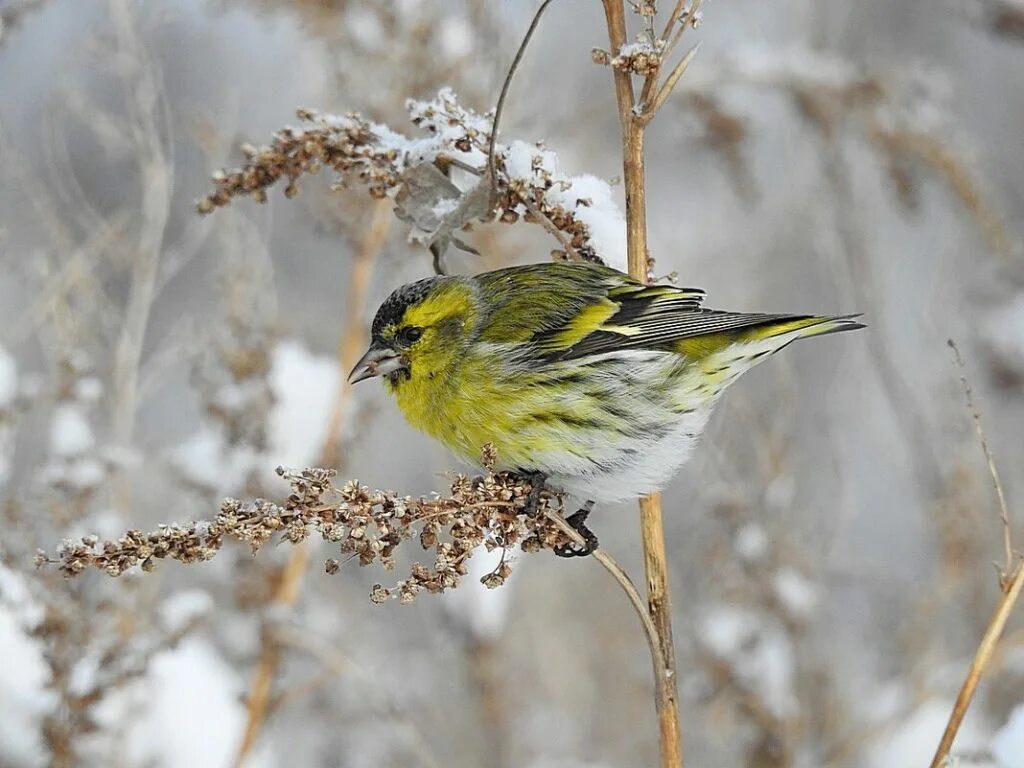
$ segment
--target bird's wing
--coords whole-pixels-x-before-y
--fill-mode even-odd
[[[512,267],[477,276],[478,287],[490,311],[480,331],[481,341],[516,344],[526,356],[541,362],[557,362],[628,350],[673,351],[699,358],[725,346],[748,330],[753,338],[773,336],[829,320],[806,315],[727,312],[702,308],[703,290],[666,285],[645,285],[613,269],[579,264],[551,263]]]
[[[474,278],[482,305],[486,307],[487,315],[480,327],[480,340],[497,343],[570,345],[598,327],[619,309],[618,296],[668,290],[678,295],[678,300],[695,308],[704,294],[700,290],[658,286],[645,286],[617,270],[590,264],[549,262],[511,267],[482,274]]]
[[[726,312],[702,308],[703,290],[660,285],[625,284],[608,289],[603,295],[596,296],[559,327],[535,334],[532,341],[539,356],[550,362],[576,359],[624,350],[654,350],[682,352],[697,357],[719,348],[735,338],[738,332],[763,328],[771,335],[792,323],[800,323],[811,318],[805,315]]]
[[[512,267],[478,275],[475,279],[482,302],[487,308],[487,316],[480,329],[480,339],[488,342],[521,344],[543,354],[564,351],[596,332],[611,327],[611,318],[627,307],[638,307],[658,300],[659,307],[698,310],[704,291],[670,286],[647,286],[614,269],[588,264],[550,262]]]

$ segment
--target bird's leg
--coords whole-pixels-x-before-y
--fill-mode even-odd
[[[545,473],[538,471],[533,472],[521,472],[520,475],[530,484],[531,488],[521,513],[533,518],[538,514],[540,507],[541,496],[545,488],[547,477]]]
[[[583,507],[566,519],[566,523],[584,539],[584,544],[580,546],[573,543],[555,548],[554,553],[560,557],[579,557],[591,555],[599,546],[598,538],[585,524],[588,517],[594,505],[594,501],[588,501]]]

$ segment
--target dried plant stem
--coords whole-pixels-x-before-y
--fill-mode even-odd
[[[974,402],[972,388],[966,376],[965,367],[959,348],[953,339],[949,339],[947,343],[953,351],[956,363],[960,371],[960,378],[967,406],[972,416],[977,437],[986,460],[988,470],[996,493],[1003,536],[1005,566],[1001,575],[1001,584],[1005,589],[1014,560],[1009,512],[1001,480],[981,422],[980,414]]]
[[[679,721],[677,680],[673,639],[667,565],[660,498],[660,494],[651,494],[640,498],[641,532],[648,591],[647,611],[654,630],[655,640],[652,644],[652,659],[656,681],[656,704],[659,721],[662,768],[683,768],[682,743]],[[647,244],[645,190],[644,147],[644,131],[649,118],[646,113],[637,114],[634,90],[630,72],[614,67],[613,72],[622,137],[627,229],[627,252],[629,272],[634,277],[646,282],[650,272]],[[626,41],[625,9],[622,0],[603,0],[612,55],[616,56]]]
[[[235,768],[241,768],[255,745],[257,737],[268,714],[273,682],[282,657],[283,649],[268,627],[264,628],[261,651],[246,703],[247,712],[245,729],[234,763]],[[278,605],[289,606],[295,603],[301,590],[302,580],[309,561],[309,543],[303,542],[295,547],[279,578],[272,600]]]
[[[947,763],[950,751],[962,721],[969,707],[978,684],[991,659],[1003,630],[1024,586],[1024,563],[1018,563],[1012,575],[983,636],[959,693],[949,720],[929,768],[943,768]]]
[[[656,668],[662,668],[664,663],[658,630],[653,621],[646,604],[632,580],[618,562],[601,547],[592,552],[591,556],[599,562],[620,585],[635,609],[641,621]],[[582,535],[568,524],[562,516],[546,508],[545,513],[550,521],[578,545],[583,546],[585,541]],[[662,681],[661,676],[656,676],[656,685],[660,688]]]
[[[375,201],[372,217],[367,231],[357,248],[348,285],[344,330],[338,346],[339,386],[334,396],[319,464],[332,468],[338,461],[339,436],[344,424],[351,388],[346,374],[356,362],[363,342],[363,315],[374,263],[389,236],[392,218],[390,198]],[[254,747],[258,735],[269,713],[273,682],[281,662],[283,649],[275,635],[269,631],[264,633],[261,650],[248,695],[246,723],[234,764],[235,768],[241,768]],[[294,547],[274,590],[273,603],[283,606],[292,606],[298,598],[310,556],[308,541]]]
[[[525,53],[527,47],[540,22],[542,16],[553,0],[544,0],[534,15],[530,25],[516,53],[505,78],[496,106],[488,144],[487,174],[491,185],[491,205],[492,209],[497,197],[495,155],[498,131],[506,100],[512,80]]]

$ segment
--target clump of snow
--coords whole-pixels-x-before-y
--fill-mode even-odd
[[[16,362],[13,357],[0,345],[0,414],[13,404],[18,395],[18,378]],[[8,418],[0,418],[0,486],[4,485],[9,477],[13,437],[13,431]]]
[[[199,486],[220,493],[227,493],[243,484],[252,472],[259,472],[267,483],[275,482],[274,470],[276,466],[307,466],[315,464],[326,436],[328,425],[324,415],[329,412],[341,375],[335,358],[313,354],[297,341],[282,341],[273,349],[268,380],[275,399],[268,418],[268,446],[263,454],[248,445],[228,445],[220,426],[206,422],[187,440],[171,452],[170,461],[186,479]],[[231,385],[216,394],[219,407],[240,407],[250,387]]]
[[[386,44],[387,36],[382,26],[378,14],[366,7],[359,4],[350,4],[345,12],[345,25],[352,36],[364,47],[374,49],[382,48]]]
[[[186,589],[175,593],[165,600],[160,606],[160,617],[166,629],[170,632],[177,632],[183,629],[191,623],[207,615],[213,610],[214,604],[212,596],[204,590],[198,589]]]
[[[811,614],[818,604],[819,598],[818,587],[797,570],[789,567],[782,567],[773,576],[773,588],[776,596],[789,615],[795,618],[805,618]]]
[[[608,182],[593,175],[568,176],[561,172],[555,153],[521,141],[513,141],[505,153],[506,172],[512,180],[519,180],[534,188],[545,188],[544,197],[548,205],[561,207],[586,226],[589,239],[596,253],[606,264],[622,271],[627,270],[626,231],[625,219]]]
[[[794,688],[795,661],[791,641],[773,617],[748,609],[724,605],[717,607],[704,616],[698,627],[698,636],[702,644],[714,655],[728,664],[738,682],[762,701],[766,707],[779,717],[787,717],[795,711],[797,703]]]
[[[101,665],[100,651],[92,650],[76,661],[70,671],[68,682],[68,690],[74,696],[84,697],[93,692],[97,687]]]
[[[85,403],[95,403],[102,397],[104,390],[103,383],[96,377],[86,376],[76,380],[73,387],[74,398],[78,401]]]
[[[260,458],[258,453],[245,447],[227,446],[219,430],[209,424],[203,424],[192,436],[173,450],[170,459],[175,468],[190,482],[201,487],[220,492],[226,492],[243,484],[248,473],[260,467]]]
[[[53,455],[67,458],[81,455],[90,449],[95,445],[95,438],[85,410],[76,402],[67,401],[59,403],[55,408],[52,416],[50,430],[50,450]]]
[[[223,768],[230,765],[238,745],[235,740],[243,731],[246,718],[244,705],[239,694],[243,682],[210,643],[200,638],[188,638],[176,647],[158,654],[142,679],[114,693],[99,705],[96,717],[103,732],[125,734],[118,746],[119,756],[125,765],[149,765],[155,768]],[[270,764],[267,754],[258,752],[246,765],[261,768]]]
[[[750,562],[762,561],[768,553],[768,537],[763,527],[756,523],[751,522],[744,525],[736,532],[733,544],[734,550],[742,560]]]
[[[860,71],[847,60],[802,46],[781,47],[773,45],[755,45],[735,49],[728,56],[725,69],[749,82],[807,81],[814,84],[835,87],[842,87],[851,83],[859,76]]]
[[[45,688],[48,672],[40,642],[26,631],[41,618],[42,608],[32,600],[21,576],[0,565],[0,687],[0,765],[23,766],[42,766],[41,719],[53,707],[54,697]]]
[[[458,59],[466,56],[473,51],[475,32],[465,17],[461,16],[447,17],[441,27],[438,41],[442,54],[449,59]]]
[[[997,733],[992,741],[991,752],[1000,768],[1024,768],[1024,702],[1013,710],[1007,722]]]
[[[270,467],[283,466],[303,467],[315,463],[326,436],[328,425],[324,415],[330,412],[332,401],[342,378],[335,358],[312,354],[302,343],[285,341],[277,345],[273,353],[270,384],[277,400],[270,418]]]
[[[984,338],[1001,366],[1008,372],[1020,376],[1024,376],[1024,293],[993,312],[984,324],[983,329]]]
[[[458,589],[445,591],[442,596],[442,606],[457,622],[477,638],[492,639],[500,635],[507,623],[511,593],[511,583],[515,581],[515,570],[500,589],[490,589],[481,583],[480,579],[495,570],[501,562],[502,550],[497,548],[489,552],[482,548],[469,561],[467,578]],[[509,552],[505,557],[511,557]]]
[[[553,202],[559,203],[587,226],[590,241],[595,251],[607,265],[627,272],[626,225],[624,216],[613,196],[611,186],[604,180],[589,174],[571,177],[568,189],[556,185],[545,195]]]
[[[659,52],[656,46],[652,44],[650,40],[639,40],[621,46],[618,50],[618,56],[623,57],[629,57],[642,54],[656,56]]]
[[[869,747],[864,768],[893,768],[897,766],[919,765],[933,754],[947,723],[952,706],[952,700],[931,698],[912,711],[908,717],[894,727],[886,729]],[[954,753],[965,754],[985,752],[987,728],[980,722],[977,708],[971,708],[960,728],[955,744]]]
[[[0,346],[0,410],[10,405],[14,400],[18,393],[18,379],[16,362],[3,346]]]

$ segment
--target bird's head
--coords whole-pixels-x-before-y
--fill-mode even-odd
[[[425,380],[442,375],[454,366],[468,343],[478,319],[477,302],[472,286],[467,279],[455,277],[433,277],[406,285],[393,292],[378,309],[372,325],[370,346],[348,376],[351,383],[379,376],[383,376],[392,388],[409,379]]]

